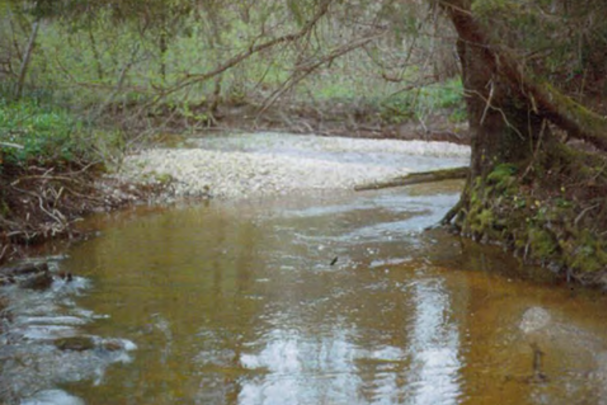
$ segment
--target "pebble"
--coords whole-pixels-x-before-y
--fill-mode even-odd
[[[130,182],[149,183],[172,179],[172,192],[177,197],[201,197],[210,195],[220,199],[233,199],[272,194],[285,194],[300,191],[338,189],[351,189],[358,184],[392,178],[419,169],[414,163],[412,168],[407,168],[408,156],[438,156],[467,162],[469,154],[469,147],[440,142],[435,142],[359,139],[336,137],[302,136],[283,134],[262,133],[198,139],[193,148],[181,149],[158,148],[146,150],[126,158],[117,177]],[[402,165],[392,163],[399,160],[402,155]],[[393,159],[391,164],[387,164],[387,159]]]
[[[549,312],[543,308],[539,307],[531,307],[525,311],[520,322],[519,327],[524,333],[529,333],[537,331],[545,327],[550,324],[552,318]]]
[[[94,339],[88,336],[75,336],[73,337],[59,338],[54,341],[54,345],[61,350],[80,351],[91,350],[95,348],[95,343]]]

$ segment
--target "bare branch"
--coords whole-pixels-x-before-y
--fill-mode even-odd
[[[376,33],[361,38],[334,49],[328,54],[319,59],[296,66],[294,74],[285,81],[281,87],[272,94],[264,104],[260,110],[258,116],[262,114],[276,102],[282,94],[283,94],[289,89],[293,87],[322,66],[345,54],[362,47],[371,42],[383,36],[386,32],[382,32],[378,34]]]
[[[256,54],[263,51],[284,43],[296,41],[308,35],[321,18],[327,13],[332,0],[323,0],[316,14],[297,32],[277,37],[261,44],[256,45],[252,43],[247,50],[240,53],[224,62],[214,69],[206,73],[193,75],[189,74],[180,82],[158,94],[154,101],[150,103],[146,107],[154,104],[163,98],[193,84],[200,83],[210,79],[236,66]]]

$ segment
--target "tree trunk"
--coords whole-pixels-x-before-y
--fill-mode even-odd
[[[462,66],[462,78],[470,127],[472,134],[471,144],[472,148],[471,169],[471,176],[485,178],[498,164],[509,163],[518,164],[531,158],[542,129],[542,118],[534,112],[527,100],[521,99],[502,77],[497,66],[486,66],[483,57],[487,50],[486,46],[459,39],[457,45],[458,53]]]
[[[163,29],[160,35],[159,43],[160,59],[160,67],[159,71],[161,79],[164,85],[166,81],[166,75],[167,71],[166,64],[166,59],[168,50],[167,37],[166,31],[163,25]]]
[[[101,83],[104,80],[103,67],[100,54],[98,49],[97,42],[93,34],[92,27],[92,23],[90,23],[87,30],[89,38],[91,45],[91,50],[92,50],[96,65],[97,73],[98,78]]]
[[[541,141],[544,148],[556,142],[551,135],[547,125],[549,121],[566,131],[572,137],[581,139],[607,152],[607,120],[585,108],[558,91],[548,83],[534,77],[504,49],[490,42],[483,27],[475,18],[469,0],[448,0],[441,3],[458,34],[457,49],[462,67],[462,80],[466,98],[468,117],[472,135],[472,152],[470,178],[463,196],[463,208],[467,206],[465,199],[470,199],[469,190],[473,183],[483,185],[488,174],[501,164],[520,165],[533,159]]]
[[[39,21],[37,18],[32,25],[32,29],[28,43],[21,65],[19,73],[18,80],[15,90],[15,97],[18,101],[22,97],[25,84],[25,80],[35,45],[36,40],[39,28]]]
[[[522,96],[518,90],[512,86],[508,76],[503,71],[503,64],[498,62],[496,51],[486,39],[473,19],[467,0],[453,0],[442,5],[458,32],[457,51],[462,67],[462,78],[469,122],[472,135],[471,144],[472,150],[469,177],[461,200],[456,209],[446,216],[447,223],[457,214],[456,224],[465,227],[466,217],[471,211],[470,202],[473,193],[482,193],[488,176],[498,165],[505,164],[519,165],[532,159],[539,138],[549,136],[542,118],[529,100]]]
[[[508,51],[490,40],[489,30],[476,19],[469,0],[443,0],[440,4],[458,33],[457,50],[462,68],[462,78],[470,127],[472,132],[470,173],[459,203],[444,217],[443,224],[452,223],[464,234],[475,238],[499,243],[515,251],[523,258],[547,264],[583,281],[597,282],[602,279],[607,284],[607,200],[607,119],[594,113],[560,92],[548,83],[537,77]],[[588,153],[572,148],[552,135],[549,124],[566,132],[569,137],[582,140],[598,149],[600,153]]]

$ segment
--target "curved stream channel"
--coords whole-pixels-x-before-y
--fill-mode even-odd
[[[21,369],[15,380],[31,378],[52,384],[22,403],[151,404],[299,404],[607,404],[607,301],[599,292],[573,290],[548,277],[535,278],[536,268],[524,267],[497,249],[476,247],[442,231],[422,231],[436,222],[457,201],[460,182],[447,183],[365,193],[331,192],[229,203],[216,201],[166,210],[139,209],[100,219],[106,226],[98,237],[71,247],[58,266],[77,275],[74,291],[65,293],[63,307],[80,313],[78,332],[107,339],[120,338],[118,346],[137,345],[135,350],[62,351],[48,346],[43,352],[55,359],[46,373],[61,373],[59,363],[73,371],[86,361],[96,366],[93,372],[77,372],[71,377],[40,378],[45,372],[31,370],[31,363],[12,365]]]

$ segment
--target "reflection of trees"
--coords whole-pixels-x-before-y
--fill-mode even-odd
[[[232,210],[212,207],[169,212],[148,217],[111,231],[89,245],[95,253],[106,296],[100,299],[118,328],[150,329],[148,333],[132,339],[141,344],[136,359],[145,371],[122,372],[121,380],[130,381],[143,399],[158,395],[166,404],[179,397],[203,403],[260,403],[262,397],[288,403],[341,403],[355,401],[424,401],[424,388],[441,383],[444,389],[430,392],[449,400],[457,390],[459,337],[458,320],[453,314],[460,306],[460,291],[432,272],[411,275],[420,264],[414,261],[402,267],[348,269],[328,265],[326,250],[318,251],[319,235],[323,235],[326,249],[359,249],[355,242],[335,238],[335,227],[348,231],[376,220],[373,210],[342,216],[342,221],[333,221],[333,212],[311,212],[308,218],[287,215],[253,221],[247,213],[236,215]],[[377,212],[382,220],[389,220],[380,206]],[[387,249],[377,256],[393,254]],[[117,301],[122,305],[118,312],[114,306]],[[158,320],[167,321],[164,330]]]
[[[178,387],[192,397],[199,387],[190,377],[200,373],[200,364],[194,361],[207,344],[211,344],[209,353],[230,351],[229,359],[215,367],[224,370],[238,367],[242,344],[256,339],[252,328],[259,323],[263,303],[250,298],[252,279],[250,275],[253,268],[263,267],[262,258],[256,255],[266,236],[247,219],[239,219],[220,209],[200,208],[171,211],[130,222],[119,228],[107,231],[104,237],[90,242],[75,252],[71,262],[73,266],[93,261],[99,291],[92,294],[97,312],[112,314],[112,328],[135,331],[135,341],[144,341],[136,357],[144,369],[141,375],[134,373],[127,377],[147,396],[157,392],[160,398]],[[218,330],[224,333],[223,339],[205,333]]]

